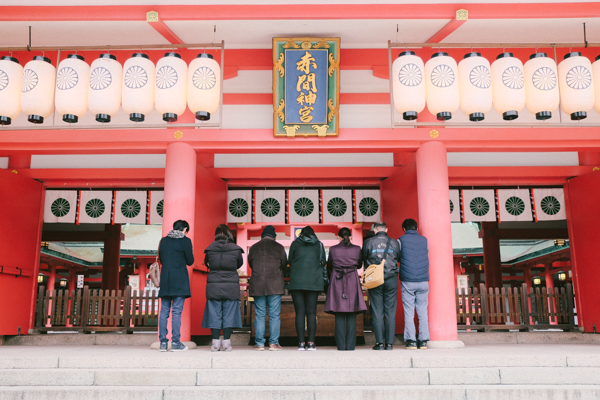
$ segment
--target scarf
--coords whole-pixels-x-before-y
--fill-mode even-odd
[[[171,230],[167,235],[167,237],[179,239],[184,237],[185,235],[183,231],[175,230]]]

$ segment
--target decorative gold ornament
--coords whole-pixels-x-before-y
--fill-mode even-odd
[[[147,15],[147,22],[157,22],[159,21],[158,12],[154,11],[148,11],[146,17]]]
[[[600,167],[595,167],[594,166],[593,171],[597,171],[600,170]]]
[[[274,67],[275,71],[279,71],[280,77],[284,77],[285,73],[285,71],[283,67],[283,63],[285,59],[284,54],[282,53],[280,53],[279,57]]]
[[[302,49],[306,50],[311,49],[312,45],[311,42],[307,41],[303,41],[305,42],[302,42],[301,47]]]
[[[325,40],[321,40],[313,45],[313,49],[326,48],[330,48],[331,46]]]
[[[338,112],[339,106],[334,106],[333,101],[334,100],[330,98],[328,101],[328,107],[330,111],[328,114],[328,122],[332,122],[333,118],[338,115]]]
[[[183,132],[179,130],[178,130],[174,132],[174,138],[177,139],[181,139],[183,136]]]
[[[295,41],[291,40],[288,40],[283,46],[283,48],[287,49],[289,48],[293,48],[298,49],[301,47]]]
[[[465,9],[461,9],[456,11],[456,20],[468,20],[468,10]]]
[[[329,127],[329,125],[312,125],[312,128],[317,132],[317,136],[322,137],[328,136],[327,135],[327,130]]]
[[[338,69],[339,69],[339,62],[340,61],[336,62],[334,56],[330,52],[329,56],[329,60],[330,64],[328,71],[330,77],[332,77],[334,72]]]
[[[280,118],[281,122],[284,122],[285,117],[283,112],[285,105],[285,100],[283,99],[281,99],[278,108],[275,109],[276,115]]]
[[[287,137],[295,137],[295,135],[296,131],[301,127],[299,125],[295,125],[291,126],[284,125],[283,128],[286,131]]]
[[[439,133],[436,129],[430,131],[430,137],[434,138],[434,139],[439,137]]]

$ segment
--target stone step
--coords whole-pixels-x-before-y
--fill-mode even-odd
[[[52,369],[8,369],[0,370],[0,386],[128,386],[133,383],[146,386],[266,386],[278,385],[291,386],[388,386],[415,385],[419,386],[456,385],[600,385],[600,367],[501,367],[499,368],[387,368],[383,369],[369,368],[361,370],[354,369],[334,368],[325,370],[319,369],[199,369],[81,369],[56,368]]]
[[[277,400],[281,399],[292,400],[352,400],[375,399],[423,399],[468,400],[478,399],[495,400],[544,400],[548,399],[559,400],[575,399],[582,400],[595,400],[600,398],[600,386],[572,385],[565,387],[558,387],[554,385],[519,385],[511,386],[489,385],[473,385],[471,386],[401,386],[367,387],[363,386],[341,387],[322,387],[318,386],[308,387],[272,386],[268,387],[252,386],[221,387],[133,386],[124,387],[120,386],[76,386],[70,387],[50,386],[24,387],[20,386],[0,387],[0,400],[78,400],[82,399],[103,400],[107,399],[116,400]]]

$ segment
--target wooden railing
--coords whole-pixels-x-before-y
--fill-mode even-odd
[[[140,331],[157,331],[159,312],[159,301],[156,291],[148,292],[141,294],[136,290],[132,291],[129,286],[123,291],[92,289],[87,287],[77,290],[46,290],[42,285],[39,289],[36,311],[35,330],[39,332],[56,331],[121,331],[125,332]]]
[[[566,331],[576,329],[574,307],[574,298],[571,283],[560,289],[528,288],[525,283],[521,287],[509,288],[487,288],[482,283],[479,288],[456,289],[456,308],[458,328],[482,331],[502,329],[517,329],[521,331],[527,331],[533,329],[562,329]]]

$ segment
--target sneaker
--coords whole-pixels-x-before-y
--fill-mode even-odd
[[[386,344],[384,349],[387,350],[393,350],[393,345],[391,344]]]
[[[264,351],[265,349],[263,344],[263,346],[255,345],[254,346],[254,350],[259,351]]]
[[[417,344],[418,349],[427,349],[427,341],[425,340],[419,340],[418,339]]]
[[[302,343],[299,343],[298,347],[298,351],[305,351],[305,342],[300,342]]]
[[[167,352],[168,350],[168,342],[161,342],[159,348],[160,352]]]
[[[269,346],[269,350],[272,351],[281,351],[282,349],[282,347],[278,344],[270,344]]]
[[[171,347],[171,351],[188,351],[188,347],[183,344],[184,343],[179,342],[177,343],[172,343]]]
[[[221,350],[227,352],[231,352],[232,350],[231,340],[229,339],[224,339],[221,344],[222,345]]]
[[[417,343],[415,341],[411,340],[407,340],[405,343],[405,345],[406,349],[410,350],[414,350],[417,349]]]
[[[316,347],[314,343],[312,342],[308,342],[307,349],[309,351],[316,351]]]
[[[384,346],[383,343],[376,343],[375,346],[374,345],[372,349],[375,350],[384,350]]]
[[[211,350],[211,352],[216,352],[220,351],[221,346],[221,342],[220,339],[212,339]]]

